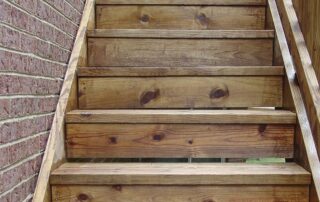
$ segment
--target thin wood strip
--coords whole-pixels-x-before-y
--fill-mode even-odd
[[[60,97],[57,106],[46,149],[43,158],[42,164],[33,198],[33,202],[51,202],[51,191],[49,181],[51,171],[57,167],[65,161],[64,133],[64,117],[67,110],[74,107],[73,104],[67,103],[70,101],[72,92],[74,92],[75,81],[76,75],[76,70],[78,65],[86,60],[86,58],[83,58],[83,47],[86,41],[86,33],[87,29],[92,28],[94,23],[94,0],[87,0],[83,12],[83,14],[72,52],[70,57],[66,74],[64,82],[61,91]]]
[[[319,201],[320,198],[320,164],[316,146],[312,133],[310,123],[308,119],[306,108],[304,104],[301,92],[299,86],[296,81],[295,74],[296,76],[295,69],[286,39],[285,33],[282,25],[276,2],[275,0],[268,0],[268,2],[271,12],[275,27],[276,34],[279,41],[280,46],[285,65],[286,72],[288,80],[289,85],[293,99],[293,103],[295,107],[297,113],[298,123],[300,126],[302,139],[304,144],[304,148],[306,151],[306,155],[309,166],[312,174],[313,182],[313,187],[315,190],[315,194]]]
[[[238,6],[245,5],[266,5],[266,0],[96,0],[96,4],[113,5],[143,4],[150,5],[231,5],[229,6],[236,5],[240,5]]]
[[[97,38],[195,38],[202,39],[200,38],[211,39],[218,39],[216,38],[230,39],[245,38],[243,39],[253,38],[251,39],[260,38],[274,38],[274,30],[173,30],[151,29],[96,29],[94,30],[89,30],[87,33],[88,37]]]
[[[174,163],[168,164],[158,163],[154,164],[150,163],[128,163],[124,164],[114,163],[110,164],[106,163],[66,163],[52,173],[51,184],[75,184],[79,185],[84,184],[98,185],[117,184],[121,184],[150,185],[154,184],[161,185],[188,185],[192,184],[225,185],[230,185],[234,184],[243,185],[255,184],[255,185],[278,184],[290,185],[299,184],[310,184],[310,174],[302,168],[294,163],[276,164],[258,164],[224,163],[199,164],[199,163],[188,164],[182,163]]]
[[[284,66],[201,66],[199,67],[82,67],[78,68],[78,76],[83,77],[133,77],[137,76],[141,77],[160,76],[284,76]]]
[[[252,109],[250,110],[75,110],[68,113],[66,119],[66,123],[217,123],[215,124],[222,123],[255,124],[296,124],[296,114],[289,111],[281,110],[266,110]]]

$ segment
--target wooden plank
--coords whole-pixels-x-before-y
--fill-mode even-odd
[[[293,59],[295,63],[297,76],[300,86],[304,93],[304,97],[303,97],[307,107],[306,107],[311,126],[314,136],[317,148],[320,148],[320,104],[319,83],[317,79],[315,70],[312,63],[311,58],[306,46],[303,35],[299,26],[299,23],[294,9],[291,0],[278,3],[279,11],[283,17],[282,19],[284,26],[284,30],[286,35],[289,40],[290,46],[290,50],[293,56]],[[318,155],[320,155],[320,149],[318,149]]]
[[[111,5],[125,5],[136,4],[141,5],[139,4],[152,5],[266,5],[266,0],[96,0],[96,4]]]
[[[96,16],[97,20],[97,28],[100,29],[210,29],[208,30],[217,29],[227,29],[231,30],[252,29],[257,29],[261,30],[264,29],[265,17],[265,7],[263,6],[246,7],[222,6],[168,6],[164,5],[160,6],[156,5],[109,5],[107,6],[97,6],[97,12]]]
[[[172,30],[150,29],[94,29],[96,30],[91,30],[87,32],[87,36],[93,38],[174,38],[172,39],[178,38],[182,38],[191,39],[189,38],[215,39],[219,38],[226,39],[246,39],[251,38],[255,39],[262,38],[269,38],[274,39],[274,30],[236,30],[238,31],[232,30]]]
[[[304,105],[303,96],[301,93],[296,77],[295,68],[289,49],[283,27],[282,27],[280,15],[279,16],[277,5],[275,0],[268,0],[269,5],[275,26],[276,33],[279,43],[285,66],[288,82],[286,82],[290,89],[289,93],[291,96],[293,101],[292,106],[296,109],[298,121],[298,128],[295,140],[296,145],[295,148],[295,160],[301,164],[305,168],[310,170],[312,174],[313,183],[311,184],[310,199],[311,202],[315,202],[320,200],[320,163],[315,142],[313,137],[310,123],[308,119],[306,106]],[[290,108],[290,102],[289,105]]]
[[[79,109],[91,109],[150,108],[206,108],[229,107],[282,107],[282,77],[274,77],[270,76],[264,77],[232,77],[146,77],[142,78],[138,77],[122,78],[124,77],[84,78],[79,78]]]
[[[75,110],[67,114],[66,119],[67,123],[200,123],[206,124],[204,123],[226,124],[230,123],[237,124],[292,124],[296,124],[296,114],[289,111],[281,110],[267,110],[261,109],[239,110],[147,110],[143,110]]]
[[[190,124],[66,124],[67,136],[66,138],[68,158],[183,158],[187,157],[200,158],[255,158],[268,157],[293,158],[293,147],[294,125],[234,125]]]
[[[194,185],[258,185],[301,185],[310,183],[310,174],[302,168],[294,163],[262,164],[226,163],[212,163],[208,164],[198,163],[189,164],[185,163],[108,163],[66,163],[52,173],[51,182],[52,185],[73,184],[80,185],[84,184],[89,185],[110,185],[114,184],[119,185]]]
[[[70,57],[66,74],[57,106],[46,149],[44,154],[41,168],[33,197],[33,202],[51,202],[51,191],[49,183],[49,179],[51,171],[61,165],[65,160],[64,133],[64,116],[67,111],[75,108],[77,104],[75,97],[77,84],[76,83],[76,72],[77,66],[82,65],[86,66],[86,33],[87,29],[93,28],[94,22],[94,0],[87,0],[84,9],[83,14],[72,52]]]
[[[284,66],[202,66],[200,67],[79,67],[77,72],[79,77],[145,77],[178,76],[284,76]]]
[[[273,45],[273,40],[269,39],[157,39],[117,38],[88,38],[89,62],[89,66],[211,66],[209,65],[218,66],[232,65],[239,66],[272,65]]]
[[[308,202],[308,186],[278,186],[274,185],[266,186],[216,186],[128,186],[117,185],[113,186],[53,186],[53,200],[62,202],[77,201],[84,201],[80,198],[90,199],[90,201],[101,202],[121,202],[125,201],[136,202],[162,202],[166,201],[175,202],[185,201],[192,202],[235,201],[262,201],[266,202],[277,201],[285,201],[292,202],[296,201],[303,202]]]

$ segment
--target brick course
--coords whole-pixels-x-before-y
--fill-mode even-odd
[[[1,0],[0,5],[0,151],[1,155],[0,162],[0,201],[7,202],[31,201],[42,159],[60,92],[67,66],[78,27],[80,22],[85,0]]]

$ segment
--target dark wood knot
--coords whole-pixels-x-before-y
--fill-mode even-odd
[[[209,20],[205,14],[203,13],[198,14],[196,15],[196,19],[200,22],[200,24],[204,26],[208,26],[209,22]]]
[[[153,140],[156,141],[160,141],[164,139],[165,138],[165,134],[161,133],[158,133],[158,134],[153,135]]]
[[[158,98],[160,94],[160,90],[158,89],[157,89],[153,91],[148,91],[143,93],[141,96],[140,101],[140,105],[144,105],[157,98],[157,96]]]
[[[121,192],[122,190],[122,186],[120,185],[113,185],[112,188],[117,191]]]
[[[88,195],[86,194],[85,194],[82,193],[78,195],[77,198],[79,201],[85,201],[89,199]]]
[[[207,200],[203,200],[203,202],[216,202],[214,200],[210,199],[205,199]]]
[[[266,124],[263,124],[259,125],[259,126],[258,130],[261,135],[265,135],[264,134],[267,128],[267,125]]]
[[[146,23],[150,21],[150,17],[147,15],[145,14],[140,17],[140,21]]]
[[[193,140],[192,139],[188,141],[188,144],[191,144],[189,145],[193,144]]]
[[[117,138],[115,137],[109,137],[109,143],[112,144],[117,144]]]
[[[210,98],[213,99],[220,99],[218,98],[228,97],[229,95],[229,91],[226,87],[226,89],[217,88],[212,90],[211,90],[210,94]]]

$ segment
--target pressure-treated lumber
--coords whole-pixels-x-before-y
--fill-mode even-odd
[[[294,64],[289,49],[286,39],[285,33],[281,23],[281,19],[278,10],[277,5],[275,0],[267,0],[271,11],[271,15],[275,26],[276,35],[280,46],[283,59],[285,66],[287,78],[288,93],[292,98],[292,106],[288,107],[294,107],[296,111],[298,120],[297,137],[295,141],[296,145],[295,149],[296,153],[295,156],[295,160],[297,161],[307,169],[311,171],[313,182],[310,187],[311,190],[310,195],[310,202],[316,202],[320,200],[320,164],[316,146],[312,133],[311,126],[307,114],[307,110],[304,104],[302,95],[297,81]]]
[[[94,0],[87,0],[84,8],[84,12],[75,41],[75,43],[70,58],[64,82],[61,91],[49,137],[45,153],[44,152],[43,160],[36,187],[33,197],[33,202],[51,202],[51,191],[49,183],[50,172],[65,161],[64,132],[64,116],[67,111],[73,109],[77,106],[76,91],[77,84],[76,81],[76,70],[79,65],[86,66],[86,52],[87,48],[86,43],[86,33],[87,29],[93,29],[94,24]]]
[[[235,65],[239,66],[252,65],[272,65],[273,43],[273,39],[238,39],[178,39],[126,38],[88,38],[89,66],[205,66],[212,65],[216,66]]]
[[[191,164],[177,163],[111,163],[65,163],[52,173],[51,184],[63,184],[110,185],[114,184],[133,185],[209,185],[248,185],[252,184],[257,185],[301,185],[310,183],[310,174],[302,168],[294,163],[276,164],[262,164],[228,163],[217,163],[203,164],[195,163]]]
[[[170,76],[284,76],[284,66],[201,66],[199,67],[79,67],[77,72],[79,77],[141,77]]]
[[[66,117],[66,122],[69,123],[186,123],[212,123],[221,124],[225,123],[242,124],[296,124],[296,114],[285,110],[267,110],[261,109],[239,110],[147,110],[143,110],[75,110],[68,113]]]
[[[136,202],[165,202],[163,201],[178,202],[184,201],[193,202],[236,201],[267,201],[308,202],[308,186],[304,185],[286,186],[273,185],[257,186],[252,185],[246,186],[229,185],[227,186],[210,186],[206,185],[202,186],[197,185],[189,186],[161,186],[157,185],[153,186],[148,186],[144,185],[136,186],[117,185],[111,186],[76,186],[58,185],[53,187],[53,200],[61,202],[78,201],[84,201],[78,199],[89,199],[96,202],[121,202],[125,201]]]
[[[226,39],[248,39],[253,38],[251,39],[264,38],[274,38],[274,30],[237,30],[239,31],[231,30],[173,30],[151,29],[96,29],[87,32],[88,37],[95,38],[155,38],[172,38],[170,39],[178,38],[182,38],[186,39],[190,38],[209,39],[215,39],[219,38]]]
[[[227,124],[223,125],[203,124],[67,124],[66,129],[66,140],[67,154],[68,158],[168,158],[183,158],[187,157],[200,158],[243,158],[254,157],[258,158],[265,157],[293,158],[293,150],[294,125],[274,125],[258,124],[254,125],[244,124]]]
[[[113,4],[119,5],[123,4],[126,5],[130,4],[134,4],[161,5],[165,4],[166,5],[231,5],[266,5],[266,0],[96,0],[96,4],[112,5]]]
[[[105,5],[104,6],[98,5],[96,9],[97,28],[100,29],[175,29],[206,29],[210,30],[225,29],[233,30],[250,29],[264,29],[265,21],[265,6],[214,6],[188,5],[184,6],[178,5],[164,5],[160,6],[156,5]]]
[[[86,78],[79,78],[79,109],[117,109],[140,108],[203,108],[226,107],[282,107],[282,77],[275,77],[271,76],[261,77],[242,77],[220,76],[218,77],[132,77],[128,78],[124,77]]]

